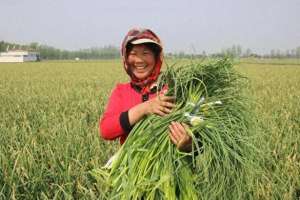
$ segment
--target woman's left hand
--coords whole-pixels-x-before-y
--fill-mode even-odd
[[[176,122],[171,122],[171,124],[169,126],[170,131],[169,135],[171,140],[176,146],[180,151],[189,152],[193,151],[192,150],[192,140],[191,136],[189,136],[186,130],[188,127],[187,125],[182,123]]]

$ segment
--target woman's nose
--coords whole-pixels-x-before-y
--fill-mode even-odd
[[[144,62],[143,58],[139,56],[136,56],[135,59],[136,64],[137,63]]]

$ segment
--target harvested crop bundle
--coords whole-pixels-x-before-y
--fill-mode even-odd
[[[164,117],[153,115],[147,117],[137,124],[133,129],[112,163],[111,169],[107,171],[99,170],[94,170],[93,175],[97,178],[102,180],[100,184],[104,184],[105,195],[107,199],[186,199],[251,199],[252,175],[255,157],[257,151],[251,140],[255,133],[253,128],[247,100],[243,95],[242,88],[245,82],[244,78],[234,71],[232,64],[227,58],[216,61],[205,63],[195,63],[178,67],[169,67],[160,77],[158,87],[168,85],[169,89],[167,95],[176,97],[176,107],[172,113]],[[169,138],[169,124],[173,121],[184,122],[189,125],[188,131],[193,140],[193,151],[189,153],[181,152],[172,144]]]

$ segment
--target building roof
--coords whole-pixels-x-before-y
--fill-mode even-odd
[[[36,52],[29,51],[19,50],[10,50],[12,51],[2,52],[1,51],[0,56],[18,56],[33,55],[37,55],[40,53]]]

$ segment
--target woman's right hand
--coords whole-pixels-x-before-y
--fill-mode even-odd
[[[175,106],[174,101],[175,103],[175,97],[165,96],[164,94],[160,94],[160,95],[147,101],[137,105],[130,109],[129,109],[128,113],[128,117],[130,125],[133,125],[143,118],[146,115],[152,114],[156,114],[160,116],[164,116],[170,113]]]
[[[158,96],[143,103],[145,107],[145,113],[146,115],[151,114],[156,114],[160,116],[164,116],[172,112],[172,110],[176,105],[174,104],[175,100],[175,97],[170,96],[166,96],[163,94],[158,95]]]

